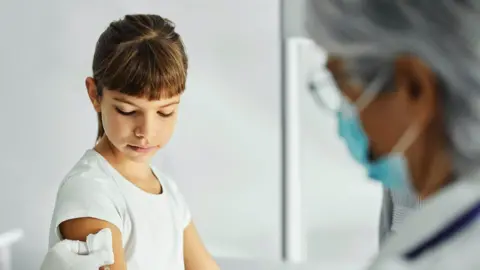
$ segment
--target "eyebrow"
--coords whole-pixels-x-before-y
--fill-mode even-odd
[[[113,99],[117,101],[129,104],[133,106],[138,107],[138,105],[137,105],[132,102],[120,97],[114,97]],[[162,108],[167,107],[175,104],[179,104],[179,101],[174,101],[172,102],[171,102],[167,104],[165,104],[159,107]]]

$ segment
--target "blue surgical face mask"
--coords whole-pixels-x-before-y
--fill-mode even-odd
[[[370,160],[370,149],[369,140],[363,128],[359,117],[359,113],[357,107],[346,100],[344,100],[340,110],[337,114],[339,136],[345,141],[350,152],[354,159],[366,168],[369,177],[374,180],[378,181],[383,184],[386,188],[411,192],[413,191],[411,184],[408,163],[403,153],[406,149],[414,140],[413,132],[408,130],[391,153],[374,161]],[[405,148],[398,152],[395,148]]]

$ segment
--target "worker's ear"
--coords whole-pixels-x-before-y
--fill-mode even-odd
[[[408,55],[400,55],[395,62],[395,89],[398,93],[397,97],[399,98],[398,102],[400,102],[407,108],[415,123],[422,130],[431,124],[437,115],[438,111],[438,94],[437,79],[435,75],[426,63],[421,59],[416,56]]]

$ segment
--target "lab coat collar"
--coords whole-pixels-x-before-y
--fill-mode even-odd
[[[404,253],[413,248],[446,226],[480,199],[480,171],[477,171],[444,188],[436,194],[425,200],[419,208],[410,214],[405,220],[403,224],[399,226],[398,230],[386,242],[380,251],[381,256],[386,257],[397,256]]]

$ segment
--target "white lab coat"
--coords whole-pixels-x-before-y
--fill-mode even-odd
[[[480,269],[480,171],[451,184],[423,202],[420,207],[409,215],[395,233],[390,236],[382,247],[377,257],[368,270],[427,269],[444,270],[461,270]],[[406,257],[408,253],[411,257]]]

